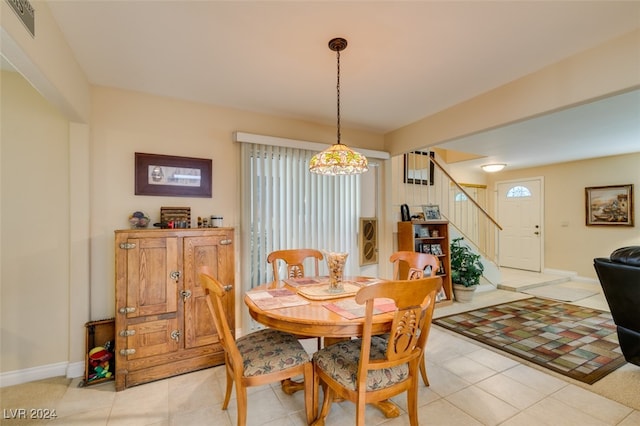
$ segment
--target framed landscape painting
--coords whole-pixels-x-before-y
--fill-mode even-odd
[[[586,222],[586,226],[596,226],[600,225],[615,226],[634,226],[633,221],[634,214],[633,201],[633,184],[617,185],[585,188]]]
[[[135,195],[173,196],[186,197],[199,197],[212,198],[212,160],[208,159],[140,153],[135,153]]]

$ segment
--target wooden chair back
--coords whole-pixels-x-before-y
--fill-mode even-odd
[[[279,272],[280,263],[283,262],[286,266],[287,276],[284,278],[300,278],[306,276],[305,274],[304,263],[306,259],[311,258],[313,259],[314,271],[314,276],[319,276],[319,261],[323,260],[323,254],[319,250],[313,249],[287,249],[285,250],[279,250],[271,252],[267,258],[267,262],[272,264],[274,281],[279,281],[281,278]]]
[[[225,354],[225,360],[230,371],[237,373],[241,376],[243,371],[243,364],[242,357],[236,344],[234,335],[232,332],[225,312],[223,299],[226,294],[224,287],[219,281],[212,276],[206,268],[202,268],[199,275],[200,284],[203,288],[207,297],[207,304],[213,318],[215,327],[219,337],[220,342],[223,347]]]
[[[409,251],[399,251],[392,254],[389,259],[393,264],[394,271],[393,276],[395,280],[404,280],[422,278],[424,270],[426,266],[431,266],[431,271],[430,276],[435,276],[440,267],[440,262],[437,256],[432,254]]]
[[[434,311],[436,294],[442,284],[442,277],[429,277],[415,280],[398,280],[382,282],[364,287],[358,291],[355,298],[357,303],[365,305],[365,320],[358,378],[359,389],[366,389],[367,370],[373,369],[384,368],[416,360],[415,368],[424,348],[429,332]],[[386,298],[393,299],[396,305],[387,347],[386,358],[382,360],[370,360],[369,355],[374,308],[374,302],[375,298]]]

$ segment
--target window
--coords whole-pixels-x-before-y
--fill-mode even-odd
[[[357,246],[358,221],[360,213],[361,176],[325,176],[313,174],[308,171],[309,161],[315,152],[307,150],[258,144],[242,143],[242,181],[242,259],[243,277],[245,288],[250,288],[272,280],[272,267],[265,262],[268,255],[273,250],[293,248],[312,248],[351,253],[345,271],[346,275],[358,273]]]
[[[506,195],[507,198],[514,198],[531,197],[532,195],[531,191],[527,188],[523,186],[515,186],[508,190],[507,194]]]

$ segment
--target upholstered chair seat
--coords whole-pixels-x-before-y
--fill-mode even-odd
[[[244,336],[236,340],[236,344],[242,357],[244,370],[242,375],[249,377],[272,373],[278,371],[284,370],[298,365],[302,365],[310,361],[309,355],[304,349],[298,340],[291,334],[272,329],[263,329]]]
[[[362,340],[356,339],[336,343],[315,354],[313,359],[314,363],[344,387],[353,391],[356,391],[356,376],[352,373],[357,370],[360,357]],[[378,390],[392,386],[406,380],[409,372],[408,364],[402,364],[387,368],[368,371],[366,383],[366,391]],[[372,336],[370,354],[370,360],[384,360],[387,347],[387,340],[376,336]]]

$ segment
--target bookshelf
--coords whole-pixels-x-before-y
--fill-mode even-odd
[[[451,282],[450,267],[448,221],[440,220],[431,220],[429,221],[416,221],[398,222],[398,250],[405,251],[411,251],[431,253],[438,257],[441,265],[437,275],[443,277],[443,288],[446,295],[446,298],[438,302],[438,306],[451,304],[453,300],[452,286]],[[401,275],[406,274],[401,268]]]

